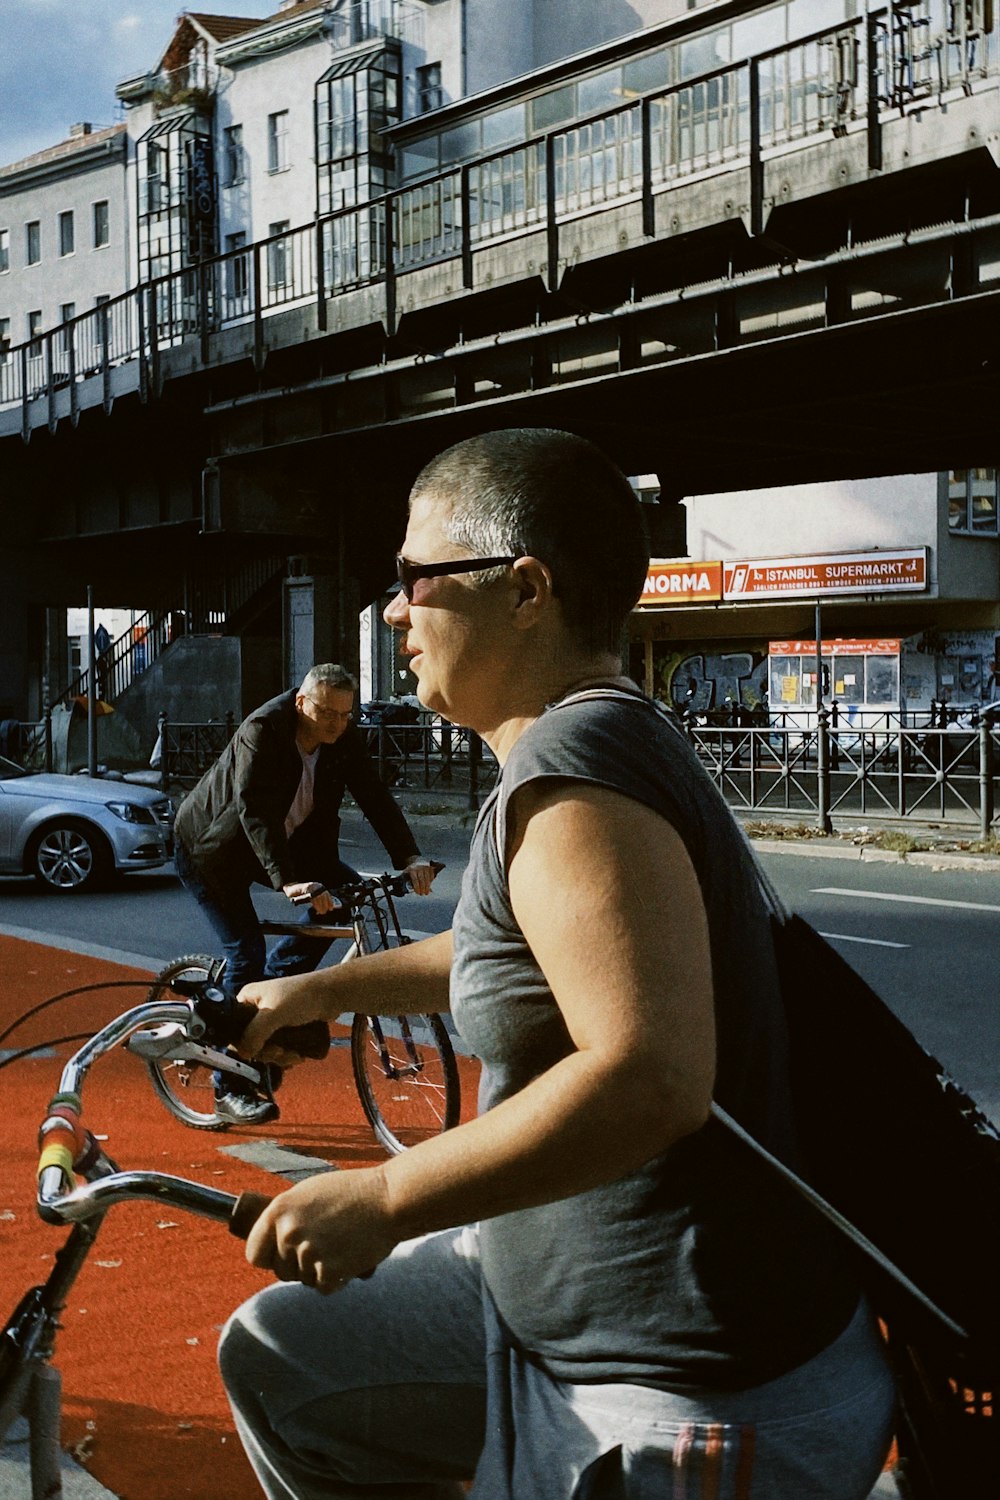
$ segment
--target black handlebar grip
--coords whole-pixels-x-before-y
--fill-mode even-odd
[[[326,1023],[319,1019],[299,1026],[281,1028],[273,1034],[268,1043],[310,1059],[321,1060],[328,1055],[330,1044],[330,1034]],[[257,1013],[256,1007],[244,1004],[236,1004],[231,1015],[231,1032],[233,1040],[239,1040]]]
[[[273,1200],[265,1194],[253,1191],[245,1191],[238,1196],[231,1213],[228,1225],[230,1233],[242,1240],[246,1240],[260,1216]],[[357,1279],[368,1280],[374,1275],[374,1269],[361,1274]]]
[[[330,1033],[326,1023],[319,1019],[299,1026],[281,1028],[271,1036],[267,1045],[274,1045],[288,1051],[309,1059],[322,1060],[327,1057],[330,1049]]]
[[[235,998],[214,985],[203,982],[174,980],[171,988],[194,999],[197,1013],[206,1026],[206,1039],[219,1045],[231,1045],[239,1042],[257,1011],[256,1006],[238,1003]],[[318,1019],[300,1026],[280,1028],[271,1039],[277,1046],[306,1058],[321,1060],[327,1056],[330,1044],[330,1034],[326,1023]]]
[[[231,1234],[242,1240],[247,1239],[255,1223],[272,1200],[267,1195],[252,1191],[246,1191],[239,1195],[230,1216],[228,1228]]]

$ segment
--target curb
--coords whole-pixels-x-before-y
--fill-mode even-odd
[[[983,873],[1000,873],[1000,858],[990,855],[978,855],[944,851],[921,851],[904,854],[880,849],[871,845],[832,844],[826,840],[806,841],[753,838],[750,842],[756,851],[771,854],[787,854],[814,858],[837,859],[868,863],[893,863],[935,870],[956,870]]]
[[[11,1500],[16,1496],[27,1496],[32,1493],[30,1473],[29,1436],[26,1420],[18,1417],[11,1429],[6,1442],[0,1446],[0,1497]],[[76,1462],[73,1456],[65,1450],[60,1451],[60,1463],[61,1493],[65,1500],[117,1500],[116,1496]]]
[[[7,924],[1,924],[0,935],[54,949],[65,951],[135,969],[146,970],[153,976],[162,968],[166,960],[92,943],[64,934],[51,934],[42,930]],[[0,1489],[0,1500],[3,1500],[3,1493]]]

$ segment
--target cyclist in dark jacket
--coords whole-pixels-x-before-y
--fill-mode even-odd
[[[353,720],[356,679],[335,663],[313,666],[298,689],[273,698],[243,720],[227,748],[181,804],[176,817],[176,867],[181,880],[199,904],[221,942],[226,959],[225,984],[233,993],[252,980],[308,972],[318,965],[329,944],[309,936],[280,938],[269,956],[250,893],[255,884],[267,885],[298,902],[309,901],[307,920],[328,914],[334,907],[328,889],[356,877],[339,856],[340,806],[348,791],[372,825],[396,868],[404,868],[414,889],[426,895],[433,876],[400,809],[380,779]],[[230,1079],[217,1097],[218,1113],[253,1124],[278,1114],[273,1100],[236,1092]]]

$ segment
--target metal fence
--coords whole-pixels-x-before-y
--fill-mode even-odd
[[[158,718],[158,733],[150,763],[160,774],[161,784],[165,790],[172,786],[193,786],[201,776],[220,756],[233,736],[236,726],[235,718],[231,710],[221,719],[204,722],[173,722],[163,713]]]
[[[798,813],[829,831],[833,819],[887,818],[970,826],[985,840],[1000,830],[996,814],[1000,776],[1000,731],[984,718],[976,727],[907,727],[899,725],[876,729],[832,728],[829,713],[823,709],[810,725],[789,727],[685,726],[700,760],[732,808],[762,816]]]
[[[478,735],[467,729],[455,726],[435,716],[420,715],[414,723],[382,722],[361,726],[366,734],[369,752],[377,764],[381,778],[394,789],[466,793],[469,808],[477,808],[482,795],[494,785],[498,769],[497,763]]]
[[[825,709],[811,723],[758,726],[685,724],[686,732],[705,769],[733,810],[761,817],[797,815],[827,830],[859,818],[938,823],[972,832],[984,840],[1000,835],[1000,729],[985,716],[975,727],[901,724],[888,718],[881,728],[836,727]],[[385,783],[399,791],[423,791],[463,797],[470,808],[476,809],[497,778],[497,762],[475,733],[421,713],[411,722],[360,723],[368,748]],[[192,786],[221,753],[235,731],[233,714],[215,721],[180,724],[160,715],[153,763],[164,787]],[[51,722],[21,723],[7,755],[32,770],[52,769]]]
[[[363,715],[359,725],[382,779],[393,789],[435,791],[464,794],[470,807],[478,807],[481,795],[493,785],[497,769],[495,760],[475,733],[453,726],[435,716],[418,713],[413,722],[366,723]],[[193,785],[224,750],[237,727],[231,712],[224,719],[202,723],[179,723],[160,715],[153,764],[159,771],[164,788]]]

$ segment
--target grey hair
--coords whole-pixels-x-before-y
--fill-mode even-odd
[[[330,663],[313,665],[305,674],[299,689],[299,693],[306,696],[321,685],[331,689],[358,691],[358,680],[340,664]]]
[[[553,575],[553,590],[569,630],[590,649],[618,651],[627,618],[641,593],[648,568],[648,551],[636,496],[624,475],[599,448],[581,437],[554,429],[524,428],[489,432],[454,445],[429,463],[417,478],[410,500],[431,495],[449,508],[441,523],[449,540],[480,556],[533,556],[545,563]],[[476,577],[483,585],[502,575],[498,570],[485,570]]]

